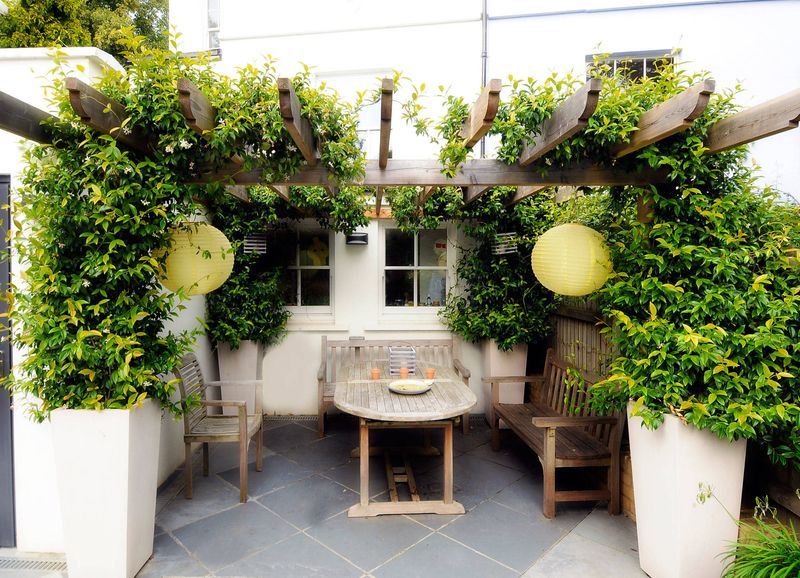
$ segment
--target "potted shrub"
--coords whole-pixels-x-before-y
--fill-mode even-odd
[[[728,101],[719,97],[689,133],[641,153],[653,164],[671,167],[672,185],[650,190],[629,189],[613,191],[620,217],[607,231],[616,274],[599,293],[608,327],[605,331],[616,352],[609,377],[595,386],[593,399],[600,411],[628,406],[641,568],[651,576],[720,576],[725,565],[721,554],[736,537],[744,468],[745,438],[765,443],[772,458],[782,462],[800,456],[800,407],[798,336],[800,332],[800,270],[789,262],[784,252],[798,242],[798,208],[781,204],[773,192],[760,190],[741,149],[712,156],[695,154],[706,125],[725,111]],[[698,484],[708,484],[733,518],[720,508],[701,508],[697,502]],[[632,220],[634,198],[649,198],[650,214],[645,223]]]

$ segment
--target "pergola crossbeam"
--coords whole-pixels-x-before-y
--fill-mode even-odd
[[[629,142],[620,144],[612,149],[612,154],[615,158],[619,158],[639,150],[649,145],[689,128],[697,117],[703,113],[715,88],[715,82],[709,78],[692,86],[670,99],[656,106],[642,114],[637,125],[637,131],[633,132]]]
[[[181,110],[187,121],[188,126],[198,133],[202,135],[206,132],[214,129],[216,125],[216,111],[211,102],[194,83],[187,79],[178,79],[177,86]]]
[[[272,184],[267,186],[276,193],[282,198],[287,201],[289,200],[289,185],[278,185]]]
[[[465,204],[469,204],[475,201],[479,198],[492,187],[483,185],[481,186],[467,186],[463,188],[463,200]]]
[[[381,116],[379,156],[379,168],[385,169],[388,161],[391,127],[394,86],[393,79],[383,78],[381,88],[380,112]]]
[[[23,138],[45,144],[51,143],[52,139],[43,125],[46,121],[57,119],[54,116],[5,93],[0,92],[0,130],[5,130]]]
[[[522,186],[518,187],[516,192],[512,196],[507,205],[513,205],[549,187],[545,185],[529,185],[527,186]]]
[[[553,113],[549,119],[542,124],[540,133],[524,145],[518,161],[521,166],[527,166],[584,128],[597,107],[602,86],[602,81],[597,78],[593,78],[560,104]]]
[[[492,79],[489,83],[483,90],[471,108],[468,116],[463,125],[459,136],[465,140],[465,147],[471,148],[482,139],[490,129],[492,125],[498,109],[502,84],[501,79]]]
[[[249,203],[251,200],[247,191],[247,187],[243,185],[227,185],[225,188],[226,193],[242,201]]]
[[[378,186],[376,187],[375,202],[375,209],[376,217],[379,217],[380,215],[382,200],[384,192],[384,187]]]
[[[285,127],[310,168],[317,166],[316,150],[314,144],[313,132],[309,121],[301,115],[301,108],[299,100],[289,78],[278,78],[278,84],[280,109]]]
[[[116,140],[133,149],[146,153],[151,151],[146,135],[139,129],[128,125],[129,118],[123,105],[111,99],[75,77],[68,77],[65,84],[69,94],[69,98],[72,108],[84,123],[101,133],[113,136]]]
[[[419,196],[418,203],[420,206],[424,205],[427,201],[433,194],[438,188],[438,186],[428,186],[424,187],[422,192]]]
[[[800,88],[793,91],[755,106],[748,108],[715,123],[709,129],[705,144],[708,149],[706,152],[710,154],[716,153],[779,133],[796,128],[800,122]]]
[[[411,160],[389,159],[386,169],[380,169],[377,160],[367,160],[364,177],[345,184],[356,186],[381,186],[386,187],[409,186],[478,186],[571,185],[601,186],[606,185],[638,185],[657,184],[667,181],[668,170],[643,167],[635,171],[626,171],[619,168],[585,164],[559,169],[552,169],[545,174],[516,165],[508,165],[496,159],[470,159],[463,163],[454,177],[448,178],[442,174],[439,160]],[[304,168],[286,180],[272,183],[282,185],[298,185],[327,186],[331,184],[329,172],[322,166]],[[259,168],[246,172],[236,172],[236,181],[240,184],[259,184],[262,172]],[[201,177],[200,183],[229,178],[234,172],[230,167]]]

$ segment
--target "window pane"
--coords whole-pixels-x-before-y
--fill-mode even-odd
[[[665,65],[673,62],[673,58],[669,57],[662,57],[660,58],[650,58],[646,59],[646,74],[648,78],[659,75],[660,71]]]
[[[396,229],[390,229],[386,231],[386,266],[413,266],[414,250],[414,236],[410,233],[404,233]]]
[[[444,306],[446,291],[446,271],[441,271],[420,270],[419,273],[418,304],[424,306]]]
[[[299,240],[300,248],[300,266],[329,266],[329,256],[328,237],[327,233],[313,232],[301,232]]]
[[[421,231],[419,234],[419,243],[418,241],[419,257],[418,264],[421,266],[438,266],[445,267],[447,264],[447,243],[446,232],[442,230],[432,230],[428,231]]]
[[[330,270],[315,270],[301,270],[301,306],[326,306],[330,305]]]
[[[642,77],[644,73],[644,59],[631,59],[629,60],[620,60],[617,65],[618,69],[623,69],[624,74],[631,80],[637,79]]]
[[[296,232],[288,230],[279,230],[268,233],[267,238],[267,251],[264,257],[269,267],[276,268],[283,268],[297,265],[296,238]]]
[[[298,270],[285,270],[281,278],[281,290],[286,306],[297,306],[297,286]]]
[[[219,35],[219,31],[209,31],[209,49],[220,48]]]
[[[208,0],[208,29],[219,29],[220,25],[220,0]]]
[[[413,305],[413,291],[414,275],[413,271],[395,270],[387,270],[385,273],[385,284],[386,306],[396,306]]]

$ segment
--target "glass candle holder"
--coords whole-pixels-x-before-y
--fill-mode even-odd
[[[380,378],[380,369],[376,367],[373,367],[371,371],[371,379],[376,380]]]

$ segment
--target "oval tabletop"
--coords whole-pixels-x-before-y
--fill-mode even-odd
[[[459,416],[467,412],[478,403],[475,394],[462,382],[449,379],[436,379],[430,390],[425,393],[416,395],[404,395],[393,393],[388,389],[389,379],[355,380],[337,383],[334,395],[334,405],[344,412],[364,418],[383,421],[409,422],[441,420]]]

